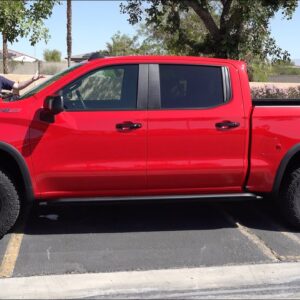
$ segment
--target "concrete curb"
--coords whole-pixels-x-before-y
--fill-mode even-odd
[[[191,292],[208,290],[223,289],[235,289],[252,286],[260,286],[281,285],[296,282],[300,280],[300,263],[282,263],[250,265],[198,268],[142,271],[89,274],[79,274],[40,276],[20,278],[9,278],[0,280],[0,298],[11,299],[29,298],[34,299],[57,298],[87,298],[100,297],[111,298],[115,297],[120,298],[145,298],[149,298],[163,296],[168,297],[166,293],[179,294],[183,297],[185,291]]]

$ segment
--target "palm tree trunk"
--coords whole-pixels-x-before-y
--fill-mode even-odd
[[[71,0],[67,0],[67,54],[68,66],[72,65],[71,64],[72,46],[72,2]]]
[[[2,33],[3,43],[3,72],[4,74],[8,74],[8,52],[7,41],[8,43],[6,35],[3,31]]]

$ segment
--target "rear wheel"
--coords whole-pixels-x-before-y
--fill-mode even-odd
[[[0,171],[0,238],[8,232],[14,225],[19,215],[20,209],[20,202],[18,194],[15,186],[12,181],[8,178],[6,174]]]
[[[282,211],[288,223],[294,227],[300,229],[300,168],[297,168],[289,174],[285,180],[284,179],[283,185],[281,189],[278,201]]]

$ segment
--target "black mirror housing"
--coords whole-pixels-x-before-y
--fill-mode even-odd
[[[49,112],[54,115],[58,114],[64,111],[64,105],[62,96],[56,95],[50,95],[52,96],[47,96],[44,103],[44,109],[45,109]]]

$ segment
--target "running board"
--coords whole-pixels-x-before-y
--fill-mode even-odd
[[[134,201],[147,201],[178,200],[207,200],[211,199],[222,200],[239,200],[256,199],[260,199],[261,197],[251,193],[236,193],[232,194],[207,194],[203,195],[203,194],[199,195],[193,194],[195,195],[171,195],[149,196],[130,196],[110,197],[80,198],[63,198],[44,201],[43,199],[37,200],[42,204],[68,203],[75,203],[82,202],[80,203],[97,202],[111,202]]]

